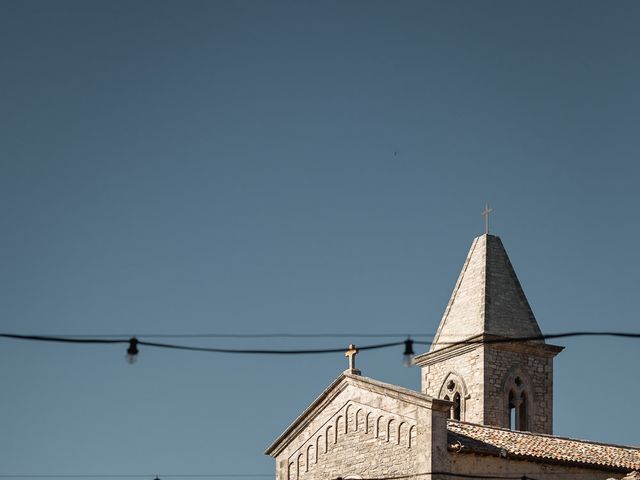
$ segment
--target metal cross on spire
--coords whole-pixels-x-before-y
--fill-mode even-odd
[[[484,217],[485,221],[485,234],[489,234],[489,215],[493,210],[493,209],[489,207],[488,203],[487,203],[482,213]]]

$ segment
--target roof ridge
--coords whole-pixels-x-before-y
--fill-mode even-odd
[[[484,269],[483,278],[484,287],[482,291],[481,312],[480,311],[482,327],[482,332],[486,333],[489,326],[488,323],[488,317],[489,307],[488,303],[491,299],[489,294],[490,288],[490,284],[489,265],[490,261],[489,234],[485,232],[484,237],[485,244],[484,261],[482,267]],[[499,237],[492,235],[495,237],[500,241]]]
[[[451,295],[439,324],[438,328],[430,346],[430,350],[432,350],[438,342],[446,321],[448,318],[452,307],[458,295],[460,287],[467,272],[472,256],[475,251],[478,242],[481,236],[479,236],[473,239],[471,247],[468,253],[460,273],[457,278]]]
[[[348,373],[342,373],[346,378],[350,378],[356,381],[360,381],[391,390],[402,393],[422,399],[427,400],[438,400],[420,391],[415,390],[397,385],[392,384],[382,381],[374,379],[370,377]]]
[[[525,436],[540,437],[544,437],[556,439],[574,441],[583,443],[587,443],[595,445],[622,448],[640,451],[640,447],[625,445],[601,442],[581,439],[550,434],[538,433],[526,431],[512,430],[508,428],[488,425],[485,425],[457,420],[449,419],[447,421],[447,426],[450,424],[463,424],[486,429],[497,430]]]

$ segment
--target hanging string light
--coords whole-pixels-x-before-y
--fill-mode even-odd
[[[138,341],[137,337],[132,337],[129,341],[129,346],[126,353],[126,359],[128,363],[132,364],[136,362],[139,351],[137,347],[139,342]]]
[[[413,349],[413,345],[414,341],[409,337],[404,341],[404,347],[405,347],[403,355],[403,365],[408,368],[413,365],[413,360],[415,353]]]
[[[261,348],[231,348],[205,347],[167,343],[152,342],[132,337],[128,339],[124,336],[115,336],[111,338],[105,335],[100,335],[89,337],[76,335],[64,336],[38,335],[30,335],[0,332],[0,339],[7,339],[27,341],[50,342],[64,344],[80,344],[103,345],[127,344],[126,358],[129,363],[134,363],[137,359],[139,346],[185,351],[231,354],[272,355],[280,356],[289,355],[311,355],[320,354],[343,353],[344,348],[307,348],[283,349]],[[443,343],[450,346],[510,343],[526,342],[571,337],[581,337],[588,336],[611,337],[634,339],[640,339],[640,332],[582,331],[519,337],[471,338],[466,340]],[[413,345],[430,345],[429,341],[413,340],[408,337],[405,341],[395,341],[387,343],[371,344],[357,347],[361,351],[368,351],[389,348],[404,345],[403,364],[408,367],[412,366],[415,354]]]

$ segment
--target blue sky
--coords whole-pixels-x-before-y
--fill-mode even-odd
[[[483,228],[480,212],[487,201],[495,208],[491,229],[502,238],[543,331],[598,330],[638,331],[638,237],[640,122],[640,5],[636,2],[231,2],[5,1],[0,4],[0,219],[0,301],[3,331],[48,334],[415,332],[434,333],[472,240]],[[295,358],[239,357],[143,349],[135,366],[125,364],[123,347],[67,346],[0,341],[0,425],[0,474],[125,474],[274,472],[264,449],[347,365],[342,354]],[[640,393],[636,379],[640,348],[635,340],[567,339],[555,365],[555,434],[638,446],[638,413],[626,408]],[[402,367],[400,348],[359,354],[359,366],[368,377],[419,389],[419,371]],[[193,344],[228,347],[340,347],[350,340],[206,340]]]

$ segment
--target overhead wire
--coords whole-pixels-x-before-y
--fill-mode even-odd
[[[58,343],[87,344],[129,344],[135,340],[136,345],[179,350],[195,351],[217,353],[250,354],[311,354],[334,353],[343,352],[345,348],[295,349],[242,349],[202,347],[165,343],[151,342],[140,340],[136,337],[129,339],[81,338],[52,336],[11,334],[1,333],[0,338],[49,342]],[[360,350],[368,350],[384,348],[395,346],[403,345],[403,342],[395,342],[367,345],[357,348]],[[427,342],[415,342],[425,344]]]
[[[276,477],[274,474],[248,473],[217,473],[215,474],[165,474],[159,475],[137,474],[0,474],[0,478],[145,478],[161,480],[165,478],[258,478]],[[538,480],[528,475],[508,476],[490,473],[486,474],[471,474],[457,473],[445,471],[433,471],[431,472],[425,472],[391,476],[364,477],[360,480],[399,480],[420,477],[430,475],[438,475],[456,478],[498,480]],[[343,480],[343,477],[333,477],[332,480]]]
[[[410,333],[406,332],[400,333],[315,333],[284,333],[279,333],[172,333],[141,333],[135,334],[131,333],[125,334],[121,333],[117,334],[88,334],[44,335],[45,336],[63,336],[67,338],[84,338],[88,337],[97,338],[129,338],[133,336],[148,338],[165,338],[186,339],[209,338],[238,339],[258,339],[297,338],[301,339],[308,338],[384,338],[399,337],[403,338],[408,336],[416,338],[434,338],[434,333]]]
[[[276,477],[274,474],[246,473],[219,473],[217,474],[167,474],[159,475],[137,474],[0,474],[0,478],[146,478],[160,480],[164,478],[258,478]],[[511,476],[492,474],[467,474],[444,471],[435,471],[431,472],[427,472],[390,476],[368,477],[363,478],[360,480],[400,480],[425,476],[430,475],[437,475],[458,478],[475,479],[498,480],[538,480],[533,477],[526,475]],[[343,480],[343,477],[335,477],[331,480]]]
[[[0,474],[0,478],[147,478],[151,479],[168,478],[260,478],[275,477],[275,474],[254,474],[232,473],[225,473],[221,474],[175,474],[159,475],[137,474]]]
[[[133,337],[142,338],[174,338],[193,339],[204,338],[239,339],[268,339],[339,338],[351,339],[356,338],[390,338],[394,337],[407,338],[435,338],[435,333],[358,333],[351,333],[188,333],[166,334],[155,333],[83,334],[44,334],[32,335],[5,333],[0,334],[0,337],[66,342],[71,343],[117,343]],[[450,345],[462,343],[495,343],[549,339],[576,336],[605,336],[635,338],[640,338],[640,333],[634,332],[594,331],[573,331],[567,332],[546,334],[542,335],[521,337],[511,337],[466,341],[438,342],[443,345]]]
[[[275,478],[274,473],[242,473],[234,472],[232,473],[211,473],[189,474],[73,474],[0,474],[0,478],[110,478],[144,478],[161,480],[167,478],[269,478],[267,477]],[[528,474],[512,475],[503,475],[502,472],[488,472],[484,474],[460,473],[445,471],[429,471],[416,473],[386,476],[364,477],[359,480],[399,480],[420,477],[430,475],[437,475],[455,478],[497,480],[540,480]],[[584,474],[580,472],[554,472],[553,477],[568,477],[583,476]],[[347,480],[343,477],[339,476],[337,477],[331,477],[331,480]]]
[[[147,478],[151,479],[168,478],[260,478],[275,477],[275,474],[256,474],[226,473],[224,474],[172,474],[166,475],[130,474],[43,474],[19,474],[15,475],[9,474],[0,474],[0,478]]]
[[[260,354],[283,355],[314,354],[339,353],[345,351],[344,347],[340,348],[306,349],[233,349],[219,348],[199,347],[161,343],[142,341],[138,341],[138,345],[181,350],[196,351],[218,353],[247,354]],[[357,350],[371,350],[403,345],[404,341],[399,342],[394,342],[359,346]],[[414,342],[416,343],[427,344],[426,342]]]
[[[141,340],[137,337],[125,338],[106,338],[97,336],[91,337],[36,335],[29,335],[10,333],[0,333],[0,338],[16,340],[60,343],[71,344],[128,344],[125,357],[128,363],[134,364],[138,357],[140,346],[186,351],[228,354],[273,355],[304,355],[338,353],[346,352],[344,347],[332,348],[307,348],[285,349],[208,347],[158,342],[153,342],[146,340]],[[630,338],[640,338],[640,333],[628,332],[607,332],[581,331],[522,337],[490,337],[480,336],[454,342],[437,342],[444,347],[452,347],[456,345],[469,345],[503,343],[513,343],[578,336],[606,336]],[[347,356],[362,351],[381,349],[404,345],[403,359],[402,363],[406,367],[411,367],[414,363],[415,352],[413,348],[414,344],[421,345],[430,345],[430,342],[420,341],[408,337],[403,341],[372,344],[357,347],[350,343]]]
[[[243,478],[258,478],[275,477],[275,474],[261,473],[242,473],[235,472],[231,473],[216,473],[184,474],[0,474],[0,478],[147,478],[151,479],[174,478],[222,478],[226,477]],[[539,480],[529,474],[511,475],[502,475],[502,472],[488,472],[484,474],[460,473],[445,471],[431,471],[424,472],[391,476],[365,477],[359,480],[398,480],[429,475],[438,475],[458,478],[500,480]],[[580,472],[554,472],[553,477],[572,477],[585,475]],[[330,480],[339,480],[344,478],[339,476]]]
[[[193,346],[142,340],[138,337],[124,338],[104,338],[100,336],[85,337],[67,336],[33,335],[27,335],[11,333],[0,333],[0,338],[19,340],[74,344],[130,344],[134,342],[138,345],[143,346],[176,350],[194,351],[216,353],[241,354],[284,355],[317,354],[337,353],[345,351],[343,347],[335,348],[308,348],[286,349],[226,348]],[[640,339],[640,333],[632,332],[590,331],[576,331],[532,336],[516,337],[480,338],[449,342],[438,342],[443,346],[507,343],[514,343],[571,337],[600,336]],[[418,345],[430,345],[430,342],[414,340],[409,336],[406,341],[400,341],[365,345],[358,347],[358,350],[370,350],[386,348],[404,345],[409,341]]]

